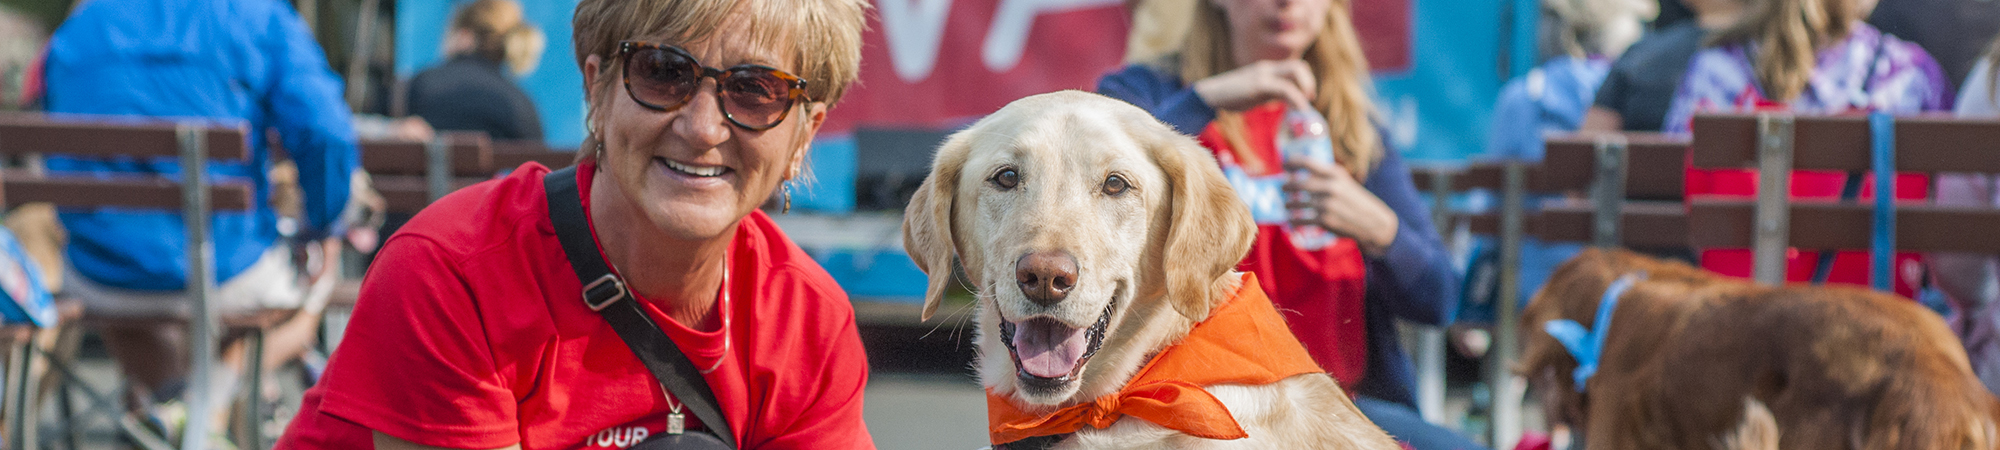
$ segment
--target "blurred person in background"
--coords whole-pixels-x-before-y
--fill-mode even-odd
[[[1543,0],[1538,47],[1547,60],[1537,67],[1504,85],[1496,103],[1485,158],[1539,163],[1545,157],[1544,139],[1547,134],[1575,131],[1583,122],[1600,85],[1613,69],[1612,58],[1616,58],[1644,33],[1644,21],[1657,15],[1657,4],[1648,0]],[[1491,335],[1485,327],[1495,323],[1495,302],[1500,298],[1497,278],[1475,276],[1467,287],[1449,337],[1454,349],[1466,357],[1481,358],[1490,347]],[[1559,265],[1585,248],[1582,243],[1546,242],[1530,237],[1522,240],[1517,303],[1523,307]],[[1495,273],[1492,268],[1499,264],[1496,241],[1479,237],[1467,273]],[[1567,429],[1551,420],[1551,438],[1556,442],[1571,442]],[[1545,199],[1530,199],[1532,206]]]
[[[532,72],[538,64],[545,42],[543,32],[524,21],[522,6],[513,0],[478,0],[459,7],[454,14],[445,42],[446,62],[421,72],[409,82],[407,100],[410,114],[423,118],[432,128],[442,131],[483,131],[496,140],[543,140],[543,130],[534,102],[513,80]]]
[[[1587,120],[1586,113],[1614,66],[1611,58],[1617,58],[1643,34],[1643,22],[1658,14],[1657,4],[1648,0],[1543,0],[1538,47],[1547,58],[1541,65],[1504,85],[1495,106],[1487,150],[1481,158],[1539,163],[1545,156],[1545,135],[1574,131]],[[1493,277],[1469,277],[1473,282],[1466,287],[1451,335],[1452,347],[1465,356],[1479,359],[1490,347],[1491,335],[1484,327],[1495,323],[1495,302],[1500,298],[1498,281]],[[1517,304],[1523,307],[1559,265],[1585,248],[1582,243],[1546,242],[1530,237],[1522,239]],[[1467,273],[1493,273],[1499,263],[1496,241],[1483,237],[1478,239]],[[1551,437],[1557,442],[1569,442],[1567,430],[1555,425]],[[1530,205],[1563,199],[1533,198]],[[1664,95],[1660,100],[1661,110],[1666,105]]]
[[[42,85],[41,81],[43,56],[48,35],[43,27],[32,19],[0,4],[0,111],[32,110],[38,108]]]
[[[343,218],[356,216],[361,206],[349,203],[351,180],[358,168],[355,140],[339,79],[329,69],[322,51],[296,13],[286,3],[257,0],[94,0],[81,4],[53,35],[47,59],[48,111],[58,113],[246,122],[253,138],[275,128],[298,169],[298,181],[304,192],[302,218],[286,231],[269,201],[272,193],[268,172],[272,157],[264,139],[250,139],[251,157],[242,163],[211,163],[207,177],[249,180],[255,189],[251,210],[218,212],[211,218],[217,287],[209,301],[223,315],[268,309],[305,308],[284,330],[272,332],[264,361],[277,365],[305,351],[315,330],[299,321],[316,321],[316,306],[304,303],[308,277],[294,260],[295,249],[323,248],[321,239],[344,232]],[[170,433],[184,417],[184,407],[173,401],[185,386],[190,345],[212,345],[187,342],[185,321],[194,316],[184,290],[187,282],[186,233],[179,211],[101,208],[61,210],[60,218],[68,233],[66,292],[82,299],[89,317],[140,319],[98,329],[138,396],[166,403],[153,411]],[[179,171],[175,158],[113,159],[49,156],[48,171],[102,175],[139,172],[172,175]],[[211,404],[224,405],[236,388],[241,346],[224,353],[225,366],[214,374]]]
[[[1130,27],[1123,62],[1129,64],[1144,63],[1178,53],[1191,24],[1196,2],[1205,0],[1125,0],[1124,6],[1130,15]]]
[[[1538,47],[1546,58],[1544,63],[1504,85],[1495,106],[1484,159],[1523,161],[1537,163],[1543,160],[1545,135],[1578,130],[1599,87],[1613,67],[1612,61],[1643,34],[1643,21],[1657,14],[1657,4],[1647,0],[1543,0]],[[1581,250],[1582,244],[1542,242],[1532,238],[1525,239],[1519,298],[1523,306],[1556,266]],[[1487,324],[1492,323],[1492,304],[1477,299],[1496,299],[1497,285],[1467,288],[1468,302],[1460,307],[1458,320]],[[1494,263],[1491,259],[1478,258],[1474,260]]]
[[[556,172],[529,162],[504,177],[462,189],[434,202],[387,241],[364,280],[346,337],[278,445],[278,449],[488,449],[661,448],[667,441],[713,434],[746,449],[873,449],[861,408],[869,369],[851,304],[839,285],[757,207],[803,173],[806,154],[828,111],[858,76],[867,3],[859,0],[584,0],[574,9],[573,44],[587,104],[586,137],[576,165]],[[665,357],[666,351],[640,353],[626,337],[663,335],[711,395],[666,388],[640,356]],[[712,398],[721,420],[709,421],[688,399]],[[593,265],[609,269],[601,276],[579,275]]]
[[[1609,72],[1596,90],[1594,102],[1586,113],[1579,129],[1585,131],[1625,131],[1658,132],[1668,108],[1686,73],[1689,61],[1710,31],[1723,28],[1731,24],[1742,11],[1740,0],[1661,0],[1665,3],[1678,3],[1693,11],[1694,18],[1656,29],[1631,45],[1611,66]]]
[[[1882,111],[1898,115],[1947,110],[1952,99],[1940,67],[1920,46],[1881,32],[1861,20],[1875,7],[1875,0],[1748,0],[1741,20],[1707,38],[1710,47],[1697,52],[1662,125],[1667,133],[1686,134],[1697,111],[1726,112],[1774,110],[1826,115]],[[1815,251],[1797,251],[1789,258],[1788,281],[1814,281],[1867,285],[1869,261],[1866,252],[1846,251],[1830,257]],[[1795,171],[1791,176],[1791,199],[1865,199],[1873,196],[1872,184],[1838,171]],[[1689,170],[1686,186],[1687,195],[1753,195],[1757,180],[1755,170]],[[1701,267],[1729,276],[1748,277],[1753,269],[1749,249],[1709,249],[1699,253]],[[1905,200],[1924,200],[1929,186],[1925,176],[1897,176],[1897,198]],[[1897,276],[1894,292],[1912,298],[1917,278]],[[1916,254],[1898,254],[1897,268],[1916,263]]]
[[[1993,255],[1942,252],[1926,254],[1931,270],[1932,279],[1952,310],[1948,319],[1965,346],[1975,372],[1990,391],[2000,392],[2000,309],[1994,306],[2000,302],[2000,258]],[[2000,118],[2000,37],[1990,42],[1988,52],[1977,60],[1962,84],[1956,102],[1955,113],[1962,118]],[[2000,179],[1992,174],[1942,173],[1937,176],[1935,201],[1938,205],[1953,206],[1992,207],[2000,206]]]
[[[1135,104],[1213,150],[1226,171],[1262,176],[1296,173],[1285,188],[1307,199],[1291,206],[1310,213],[1296,225],[1322,227],[1341,239],[1315,251],[1296,246],[1281,224],[1261,224],[1258,238],[1240,269],[1254,273],[1281,309],[1295,312],[1285,318],[1316,361],[1348,389],[1363,413],[1390,433],[1422,450],[1479,447],[1446,429],[1424,422],[1416,412],[1411,364],[1398,342],[1394,318],[1438,326],[1446,322],[1459,278],[1398,153],[1387,148],[1374,115],[1368,71],[1345,0],[1203,0],[1188,3],[1194,18],[1179,52],[1145,63],[1131,64],[1100,79],[1097,91]],[[1281,122],[1291,108],[1322,114],[1329,125],[1335,163],[1283,159],[1273,143]]]
[[[1546,58],[1542,64],[1503,86],[1496,104],[1485,158],[1538,162],[1542,160],[1544,134],[1573,131],[1585,120],[1585,113],[1612,66],[1612,59],[1617,57],[1644,33],[1643,21],[1657,14],[1656,4],[1643,0],[1543,0],[1538,47]]]
[[[1926,50],[1938,63],[1944,72],[1945,80],[1950,83],[1974,79],[1969,74],[1986,53],[1988,44],[2000,31],[2000,1],[1988,0],[1886,0],[1869,15],[1868,22],[1882,31],[1917,44]],[[1963,85],[1953,85],[1962,91]]]

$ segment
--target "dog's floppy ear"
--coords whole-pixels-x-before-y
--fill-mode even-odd
[[[953,230],[953,213],[955,193],[962,168],[969,152],[969,143],[962,133],[954,136],[941,146],[935,156],[931,173],[915,192],[904,214],[903,230],[904,246],[917,267],[928,275],[928,286],[921,318],[926,321],[934,314],[954,273],[953,262],[957,252],[957,245]]]
[[[1163,255],[1166,293],[1176,310],[1188,318],[1198,321],[1206,318],[1211,308],[1232,284],[1225,278],[1247,254],[1257,231],[1252,215],[1226,180],[1212,154],[1193,139],[1175,132],[1164,124],[1149,118],[1129,128],[1142,135],[1134,137],[1146,146],[1170,183],[1169,223]]]

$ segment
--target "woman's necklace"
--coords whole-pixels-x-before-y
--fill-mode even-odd
[[[665,433],[671,435],[683,434],[685,431],[685,417],[682,412],[682,404],[674,400],[670,392],[663,385],[663,396],[669,404],[670,412],[667,417]]]
[[[730,258],[725,257],[720,293],[718,298],[717,313],[721,318],[721,325],[720,330],[723,337],[723,352],[709,368],[698,370],[701,374],[706,375],[718,369],[724,360],[728,359],[731,349],[731,316],[730,311],[731,307],[730,282]]]
[[[709,368],[698,370],[702,375],[706,375],[718,369],[724,360],[728,358],[731,346],[729,309],[730,305],[730,290],[728,260],[725,257],[725,266],[723,271],[721,291],[718,298],[718,313],[721,317],[721,326],[720,330],[723,336],[723,352]],[[685,416],[682,412],[683,404],[675,401],[672,397],[671,390],[662,385],[662,390],[670,409],[667,420],[665,432],[670,435],[676,435],[685,433]]]

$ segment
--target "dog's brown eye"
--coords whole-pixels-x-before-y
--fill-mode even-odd
[[[1111,175],[1105,181],[1103,185],[1102,190],[1106,195],[1117,196],[1121,195],[1127,191],[1129,185],[1120,175]]]
[[[1107,196],[1122,196],[1128,188],[1132,188],[1132,184],[1128,184],[1128,182],[1124,182],[1124,176],[1108,176],[1108,178],[1104,178],[1104,193]]]
[[[1019,182],[1019,174],[1015,169],[1009,168],[1001,170],[992,177],[991,182],[996,186],[1003,190],[1010,190],[1018,186]]]

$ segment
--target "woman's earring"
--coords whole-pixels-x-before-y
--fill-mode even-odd
[[[784,183],[783,186],[782,201],[781,214],[788,214],[791,204],[791,188],[789,183]]]

